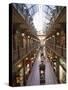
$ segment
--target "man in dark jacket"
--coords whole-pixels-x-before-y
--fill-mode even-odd
[[[40,84],[45,84],[45,65],[42,60],[40,65],[39,65],[40,77]]]
[[[41,63],[39,66],[40,70],[44,70],[45,72],[45,65],[42,60]]]

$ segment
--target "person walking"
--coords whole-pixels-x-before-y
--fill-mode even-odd
[[[45,65],[42,60],[40,65],[39,65],[40,77],[40,84],[45,84]]]

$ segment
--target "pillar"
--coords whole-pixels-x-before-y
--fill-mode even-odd
[[[59,82],[59,57],[57,57],[56,64],[56,73],[58,84]]]

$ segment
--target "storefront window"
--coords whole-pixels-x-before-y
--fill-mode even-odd
[[[59,77],[60,83],[65,83],[66,81],[66,73],[62,67],[63,66],[59,66]]]
[[[60,58],[60,63],[64,68],[65,70],[66,68],[66,64],[63,59]]]
[[[66,68],[66,64],[65,61],[61,58],[60,59],[59,73],[59,78],[61,83],[65,83],[66,81],[66,70],[65,72]]]
[[[18,73],[18,74],[16,78],[16,84],[22,86],[23,86],[23,76],[24,76],[23,72],[23,68],[21,68],[19,72]]]
[[[26,74],[27,75],[28,74],[30,69],[29,64],[27,64],[26,69],[25,75]]]

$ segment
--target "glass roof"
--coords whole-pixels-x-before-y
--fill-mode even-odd
[[[25,15],[28,16],[29,20],[34,24],[35,28],[36,29],[38,33],[42,34],[47,30],[45,29],[49,26],[48,25],[53,17],[55,12],[53,12],[57,9],[56,8],[55,6],[47,5],[41,4],[43,5],[39,4],[15,4],[15,7],[18,8],[19,6],[19,10]]]
[[[46,28],[47,28],[48,24],[52,18],[53,16],[54,10],[57,8],[54,6],[49,5],[51,6],[46,5],[36,4],[31,5],[33,4],[28,4],[26,5],[32,18],[33,18],[33,22],[36,29],[38,33],[43,34],[44,33],[44,29]],[[44,28],[44,27],[45,27],[45,28]]]
[[[33,4],[28,4],[26,5],[28,9],[31,16],[32,16],[41,10],[42,7],[42,12],[44,12],[46,17],[44,18],[47,18],[49,21],[51,17],[52,19],[53,11],[57,8],[54,6],[49,5],[51,6],[46,5],[36,4],[31,5]]]

